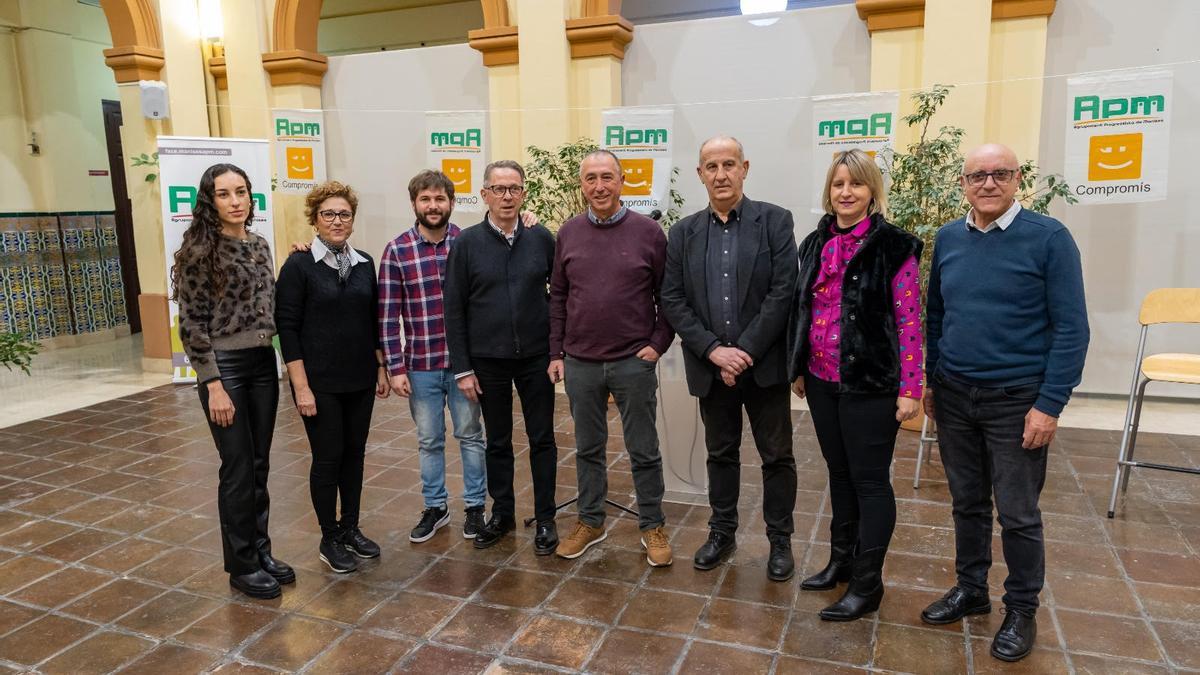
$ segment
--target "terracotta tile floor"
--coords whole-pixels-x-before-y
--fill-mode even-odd
[[[308,446],[286,396],[281,402],[271,477],[273,537],[277,554],[298,568],[299,581],[275,601],[253,601],[231,592],[221,568],[215,508],[216,455],[191,387],[168,386],[0,430],[0,671],[185,673],[190,672],[489,672],[704,673],[904,671],[927,672],[1178,672],[1200,668],[1200,478],[1146,471],[1135,473],[1117,520],[1103,519],[1118,436],[1113,431],[1064,430],[1053,450],[1043,503],[1048,541],[1047,585],[1036,653],[1015,668],[990,659],[986,647],[1001,618],[998,611],[960,625],[934,628],[921,625],[918,611],[953,582],[953,543],[946,485],[937,460],[926,467],[921,489],[911,489],[916,439],[902,435],[895,465],[900,518],[885,577],[890,585],[879,616],[846,625],[822,623],[814,614],[837,593],[800,593],[797,584],[766,581],[756,460],[748,450],[739,549],[731,564],[706,573],[692,569],[689,558],[705,534],[706,506],[666,505],[678,563],[655,571],[644,564],[633,519],[611,517],[609,540],[576,561],[534,557],[528,530],[487,551],[476,551],[460,536],[461,505],[456,503],[453,524],[421,546],[406,541],[421,507],[417,453],[408,408],[394,398],[377,407],[366,474],[364,528],[383,545],[384,556],[348,576],[335,576],[316,558],[317,530],[308,497]],[[824,564],[828,521],[823,468],[805,413],[796,412],[796,446],[800,482],[795,550],[802,575]],[[1200,466],[1200,437],[1145,434],[1139,442],[1140,458]],[[560,495],[574,496],[571,422],[559,395]],[[613,498],[629,503],[629,462],[614,451],[611,484],[622,488]],[[518,470],[518,505],[526,513],[531,499],[528,477]],[[1004,571],[997,537],[993,592],[998,596]],[[451,492],[460,484],[459,461],[449,460]]]

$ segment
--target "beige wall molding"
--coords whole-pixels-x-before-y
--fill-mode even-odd
[[[618,15],[605,15],[566,20],[566,35],[570,45],[570,52],[573,59],[590,57],[607,56],[623,59],[627,45],[631,42],[633,34],[633,25],[626,19]]]
[[[1049,16],[1053,14],[1056,4],[1056,0],[992,0],[992,19],[1010,19],[1041,16]]]
[[[519,63],[518,38],[518,28],[514,26],[499,26],[468,31],[469,46],[482,53],[484,66],[495,66],[515,64]]]
[[[158,20],[150,0],[101,0],[101,7],[106,17],[114,47],[104,50],[106,64],[113,69],[115,79],[118,83],[135,82],[141,79],[158,80],[165,62]]]
[[[328,68],[327,57],[319,53],[303,50],[292,50],[271,52],[262,55],[263,68],[269,73],[272,86],[299,84],[320,86],[324,75]]]
[[[327,58],[317,51],[317,36],[322,0],[277,0],[273,20],[272,51],[262,54],[263,68],[268,72],[272,86],[299,84],[320,86],[324,74],[328,68]]]
[[[213,76],[217,89],[222,90],[228,90],[228,85],[227,68],[226,59],[222,56],[215,56],[208,59],[208,64],[209,70]]]
[[[859,18],[866,22],[869,31],[903,29],[923,26],[924,22],[925,0],[856,0],[856,7]]]

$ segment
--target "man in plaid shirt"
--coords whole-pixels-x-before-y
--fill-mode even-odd
[[[466,515],[463,526],[463,537],[472,539],[483,526],[486,489],[485,446],[479,403],[468,400],[458,388],[449,366],[443,307],[443,281],[449,249],[462,230],[449,221],[454,202],[454,184],[441,172],[426,170],[415,175],[408,187],[417,225],[389,242],[382,257],[379,272],[379,312],[381,341],[393,392],[408,399],[417,430],[424,508],[419,521],[410,534],[410,541],[423,543],[449,522],[448,495],[445,485],[445,408],[449,407],[454,435],[459,443],[462,459]]]

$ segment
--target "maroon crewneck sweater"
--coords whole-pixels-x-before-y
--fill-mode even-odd
[[[569,220],[559,229],[550,287],[550,353],[552,359],[566,355],[590,361],[612,361],[632,356],[649,344],[661,355],[670,345],[675,335],[659,309],[659,296],[665,267],[667,238],[656,221],[630,210],[620,219],[610,224],[596,225],[584,213]]]

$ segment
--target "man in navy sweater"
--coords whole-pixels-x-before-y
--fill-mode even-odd
[[[971,209],[965,218],[945,224],[937,234],[928,290],[926,371],[930,384],[925,401],[927,414],[937,422],[939,443],[953,501],[957,585],[922,612],[923,622],[942,625],[991,610],[987,580],[991,559],[993,497],[1002,529],[1002,549],[1009,572],[1004,584],[1006,615],[990,649],[995,658],[1015,662],[1030,653],[1036,636],[1035,616],[1044,578],[1043,524],[1037,501],[1045,481],[1048,445],[1055,435],[1058,417],[1081,378],[1089,339],[1080,256],[1069,231],[1057,220],[1023,209],[1014,197],[1021,180],[1017,158],[1010,148],[990,143],[968,154],[961,179]]]

